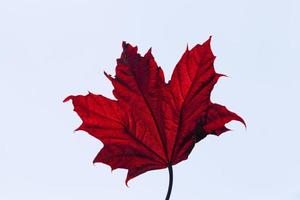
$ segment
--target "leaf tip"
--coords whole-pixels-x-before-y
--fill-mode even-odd
[[[247,125],[245,121],[240,117],[241,120],[239,120],[244,126],[247,131]]]
[[[95,95],[95,94],[88,90],[88,92],[87,96]]]
[[[227,78],[229,77],[225,74],[218,73],[216,74],[218,77],[219,78],[223,77]]]
[[[211,46],[211,44],[212,36],[208,36],[210,37],[200,46],[203,46],[206,50],[207,48],[207,50],[212,57],[215,58],[216,58],[216,57],[213,52]]]
[[[112,75],[111,75],[104,71],[104,74],[111,82],[113,79]]]
[[[128,54],[128,53],[131,54],[136,54],[138,49],[136,45],[135,47],[125,41],[122,42],[123,53]]]
[[[247,130],[247,125],[243,118],[236,114],[234,115],[236,115],[234,119],[234,120],[238,121],[243,124],[245,129]]]
[[[122,47],[125,48],[126,48],[127,44],[127,42],[126,41],[122,41]]]
[[[129,187],[128,183],[130,179],[127,177],[125,181],[125,185],[129,188]]]
[[[82,123],[79,127],[74,130],[74,132],[81,131],[79,130],[83,130],[83,125]]]
[[[63,100],[63,103],[65,103],[69,101],[69,100],[73,100],[71,99],[75,96],[71,95],[67,97]]]
[[[152,48],[151,46],[145,54],[144,57],[147,58],[154,59],[153,55],[152,54]]]
[[[98,155],[97,155],[92,162],[94,166],[95,166],[95,165],[97,162]]]

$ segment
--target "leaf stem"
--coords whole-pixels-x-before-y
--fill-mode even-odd
[[[171,163],[168,167],[169,175],[169,183],[168,190],[165,200],[169,200],[170,199],[173,183],[173,169]]]

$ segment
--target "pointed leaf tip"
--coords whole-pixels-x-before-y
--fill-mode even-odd
[[[75,96],[71,95],[67,97],[63,100],[63,103],[65,103],[72,99],[72,98]]]
[[[126,178],[125,183],[128,188],[129,188],[128,182],[130,181]]]
[[[107,72],[104,71],[104,75],[107,77],[105,78],[108,78],[111,82],[113,79],[112,75],[107,73]]]
[[[238,121],[242,123],[244,126],[247,131],[247,125],[243,118],[242,119],[239,115],[238,117],[239,117]]]
[[[152,47],[150,47],[147,52],[146,55],[150,54],[151,56],[152,54]]]
[[[138,49],[137,46],[133,46],[130,44],[124,41],[122,42],[123,54],[125,53],[128,54],[134,53],[132,54],[136,54]]]

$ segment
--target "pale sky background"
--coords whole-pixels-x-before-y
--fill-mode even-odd
[[[103,145],[84,132],[72,132],[82,122],[73,110],[71,103],[63,104],[62,99],[71,94],[85,94],[90,91],[112,97],[110,82],[103,76],[103,71],[113,74],[116,61],[121,52],[121,43],[124,40],[138,46],[142,55],[151,47],[157,62],[164,70],[168,80],[173,69],[187,45],[191,47],[206,40],[213,34],[212,47],[217,58],[215,64],[216,70],[229,76],[220,80],[212,95],[213,101],[224,105],[244,117],[248,127],[246,131],[241,124],[233,122],[227,126],[235,130],[219,137],[209,136],[196,145],[188,160],[174,166],[174,185],[171,200],[300,200],[300,155],[299,108],[300,64],[300,0],[218,0],[180,1],[74,0],[0,0],[0,125],[0,199],[7,200],[111,200],[119,199],[128,200],[137,199],[154,200],[165,199],[168,183],[168,173],[167,169],[147,172],[129,182],[129,189],[124,184],[126,170],[117,170],[111,173],[108,166],[101,164],[92,165],[92,160]]]

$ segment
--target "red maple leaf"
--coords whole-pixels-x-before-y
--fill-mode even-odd
[[[151,49],[143,56],[137,53],[137,48],[123,42],[123,51],[121,56],[117,61],[115,78],[105,73],[106,77],[111,81],[114,87],[113,93],[117,100],[113,100],[100,95],[90,93],[85,96],[80,95],[67,97],[64,101],[72,100],[74,107],[74,111],[78,113],[83,122],[77,130],[83,130],[100,140],[104,146],[93,161],[110,165],[112,170],[118,168],[128,169],[126,184],[131,179],[150,170],[168,168],[172,177],[172,166],[188,158],[195,144],[210,134],[219,135],[228,130],[224,125],[230,121],[235,120],[245,123],[241,117],[222,106],[211,102],[210,95],[215,84],[222,75],[215,72],[213,65],[215,58],[211,50],[210,39],[204,43],[196,46],[190,50],[187,49],[174,69],[170,82],[165,83],[163,71],[156,63],[151,53]],[[170,196],[170,186],[168,196]]]

